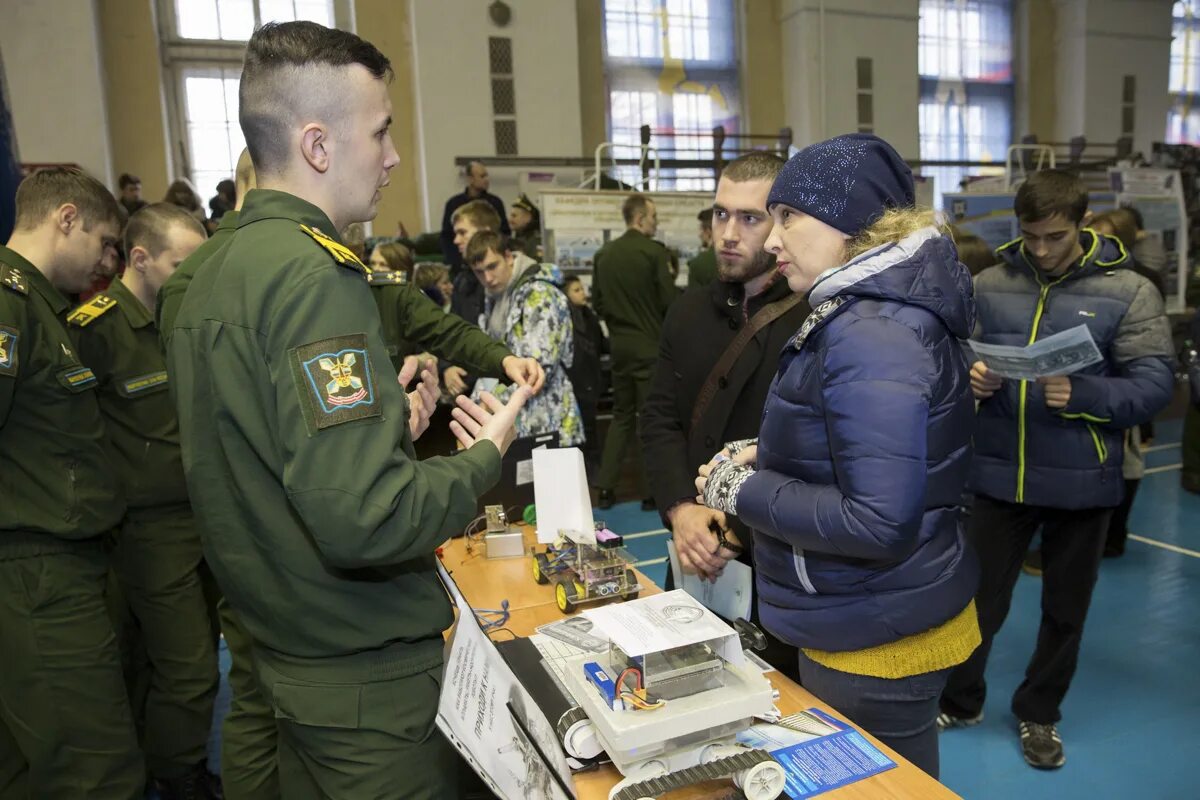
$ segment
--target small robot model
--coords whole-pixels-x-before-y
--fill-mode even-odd
[[[627,600],[637,598],[640,588],[628,552],[624,549],[622,537],[607,529],[600,521],[593,531],[559,530],[557,540],[543,552],[533,554],[533,575],[536,582],[543,585],[554,581],[556,605],[564,613],[572,613],[581,604],[616,598]]]
[[[585,763],[607,756],[624,777],[611,791],[608,800],[649,800],[699,782],[729,778],[748,800],[774,800],[785,790],[786,771],[765,751],[739,745],[735,737],[761,719],[778,718],[775,691],[760,669],[741,655],[746,638],[731,630],[726,637],[634,655],[628,654],[614,643],[607,652],[577,655],[566,660],[563,684],[576,705],[560,717],[556,729],[568,755]],[[671,618],[673,609],[667,606],[663,614]],[[689,621],[675,616],[681,625]]]

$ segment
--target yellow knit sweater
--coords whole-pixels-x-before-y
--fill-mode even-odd
[[[889,679],[897,679],[944,669],[964,662],[981,642],[975,604],[973,599],[963,611],[943,624],[918,634],[908,636],[896,641],[856,651],[826,651],[803,648],[804,653],[814,661],[828,668],[847,673]]]

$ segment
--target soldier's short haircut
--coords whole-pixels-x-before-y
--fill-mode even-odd
[[[638,216],[646,212],[652,202],[652,199],[643,194],[631,194],[624,202],[622,206],[622,213],[624,221],[626,225],[632,225]]]
[[[754,151],[742,155],[726,164],[721,173],[721,177],[734,182],[745,182],[763,180],[774,181],[785,164],[784,160],[774,154],[763,151]]]
[[[453,214],[451,220],[452,226],[458,223],[459,219],[465,218],[479,231],[499,231],[501,223],[499,215],[489,202],[482,200],[473,200],[458,208]]]
[[[96,224],[110,224],[118,229],[121,221],[120,207],[111,192],[96,179],[79,169],[63,167],[53,167],[39,170],[26,177],[19,186],[16,193],[16,207],[15,230],[31,230],[40,225],[46,217],[64,204],[72,204],[77,208],[84,229],[89,230]]]
[[[299,115],[312,108],[312,102],[335,102],[339,95],[337,69],[354,65],[362,65],[376,78],[390,81],[393,74],[389,59],[373,45],[352,33],[305,21],[263,24],[250,38],[245,56],[239,91],[239,120],[254,165],[260,173],[278,173],[288,164],[290,128],[301,120]]]
[[[207,233],[202,225],[190,213],[178,206],[167,202],[160,202],[145,206],[133,214],[126,225],[124,235],[124,251],[127,261],[133,248],[139,246],[148,251],[151,257],[157,257],[168,245],[168,237],[170,230],[177,226],[188,228],[206,238]]]
[[[1018,188],[1014,202],[1014,212],[1020,222],[1039,222],[1060,214],[1073,224],[1079,224],[1087,213],[1088,197],[1087,189],[1077,176],[1064,170],[1050,169],[1033,173]]]
[[[703,209],[698,213],[697,218],[703,228],[706,229],[711,230],[712,226],[713,210],[710,206]]]
[[[465,262],[472,267],[480,265],[485,259],[490,251],[502,256],[513,249],[508,237],[496,231],[484,230],[473,235],[467,245],[464,255]]]

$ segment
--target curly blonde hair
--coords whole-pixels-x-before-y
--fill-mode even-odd
[[[897,242],[918,231],[930,227],[936,228],[942,235],[951,236],[951,230],[942,217],[932,209],[923,207],[910,206],[908,207],[888,209],[871,225],[847,241],[845,247],[845,261],[849,261],[866,252],[880,246]]]

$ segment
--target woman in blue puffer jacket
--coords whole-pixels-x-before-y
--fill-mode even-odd
[[[915,210],[912,173],[886,141],[858,133],[815,144],[792,157],[774,184],[767,203],[775,224],[767,244],[792,291],[808,293],[813,310],[784,352],[765,407],[757,443],[734,443],[702,469],[697,484],[706,505],[737,516],[753,530],[761,620],[774,635],[799,647],[802,684],[931,775],[938,774],[936,717],[939,697],[950,668],[966,660],[980,640],[973,601],[978,569],[959,529],[959,506],[967,473],[974,412],[967,365],[959,340],[968,338],[976,319],[970,277],[932,212]]]

